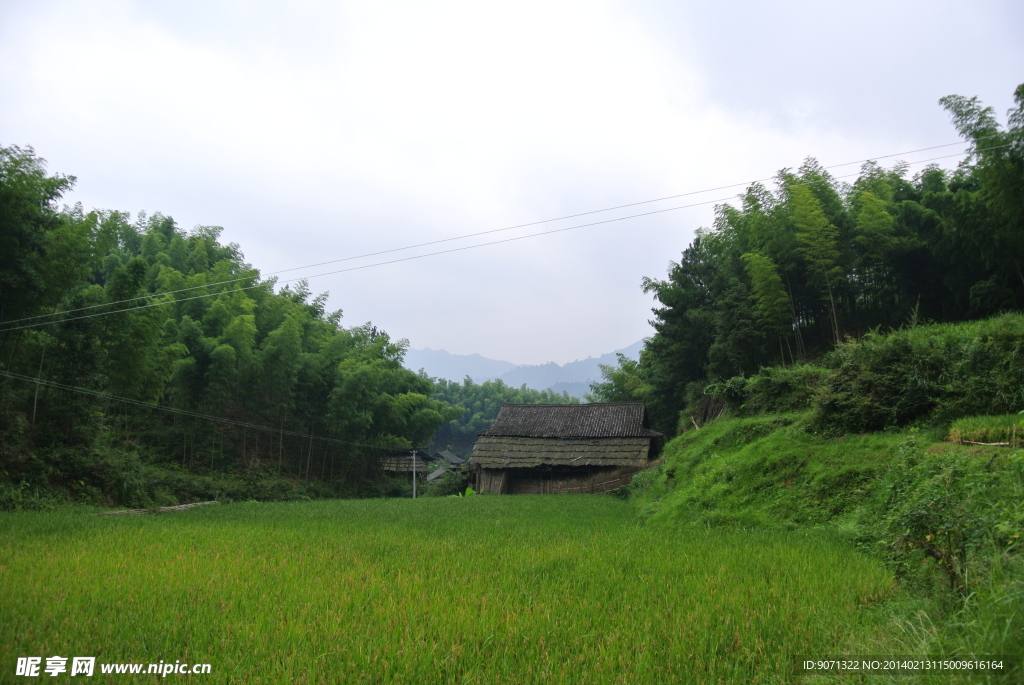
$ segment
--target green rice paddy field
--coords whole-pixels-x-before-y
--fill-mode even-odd
[[[880,565],[825,534],[652,528],[641,525],[629,504],[604,496],[475,497],[467,498],[231,504],[149,516],[95,516],[76,510],[0,514],[0,682],[31,682],[13,674],[19,656],[91,655],[99,662],[210,662],[211,675],[169,675],[169,681],[260,683],[729,683],[792,682],[792,656],[838,654],[882,631],[874,605],[890,591],[893,581]],[[90,682],[154,682],[155,676],[101,675],[98,668]],[[76,683],[80,678],[44,676],[38,680]]]

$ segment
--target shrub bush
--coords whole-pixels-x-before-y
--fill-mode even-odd
[[[991,319],[961,324],[930,325],[900,330],[887,334],[871,333],[856,341],[848,341],[828,356],[826,363],[832,370],[824,380],[823,389],[816,402],[816,425],[827,432],[842,433],[872,431],[924,421],[943,423],[972,414],[1002,414],[1019,410],[1024,404],[1024,315],[1008,314]]]
[[[834,433],[857,433],[904,425],[933,411],[945,397],[948,391],[939,381],[942,369],[947,362],[935,347],[928,344],[916,345],[905,335],[889,335],[869,334],[860,340],[847,342],[834,352],[830,360],[836,367],[828,377],[816,408],[816,422],[821,428]]]
[[[936,324],[904,329],[885,334],[875,331],[857,340],[849,340],[823,359],[823,366],[805,365],[764,368],[749,378],[739,376],[709,384],[704,390],[717,400],[725,402],[736,416],[814,410],[813,428],[832,434],[859,433],[924,422],[937,425],[972,415],[1006,414],[1024,408],[1024,314],[1007,314],[996,318],[960,324]],[[689,429],[688,416],[680,416],[680,432]]]
[[[811,365],[799,365],[787,367],[774,367],[762,368],[759,373],[749,378],[735,377],[708,387],[708,393],[729,406],[737,416],[748,416],[761,413],[788,413],[809,409],[820,392],[829,373],[828,369]]]
[[[26,481],[22,481],[18,484],[0,483],[0,511],[49,510],[68,501],[58,493],[48,489],[32,485]]]
[[[628,483],[616,492],[618,496],[631,499],[642,495],[649,491],[662,471],[662,465],[660,465],[637,472]]]
[[[457,495],[465,491],[467,484],[467,478],[460,472],[456,472],[450,471],[432,482],[422,484],[420,492],[422,496],[433,497],[440,497],[452,495]]]
[[[982,455],[952,448],[938,453],[924,453],[912,437],[901,445],[884,479],[880,500],[863,511],[867,530],[898,575],[905,576],[920,572],[924,561],[930,560],[950,588],[965,594],[971,592],[970,578],[989,576],[991,559],[1009,555],[1019,548],[1024,528],[1024,454],[1014,453]]]

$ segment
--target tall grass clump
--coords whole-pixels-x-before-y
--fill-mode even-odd
[[[1021,433],[1024,428],[1019,414],[1006,414],[998,416],[975,416],[958,419],[951,424],[947,437],[948,441],[959,444],[967,442],[982,443],[1005,443],[1013,448],[1020,444]]]

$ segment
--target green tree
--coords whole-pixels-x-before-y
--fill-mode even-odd
[[[653,388],[643,377],[643,369],[639,361],[631,359],[620,353],[616,353],[617,361],[616,365],[600,365],[600,369],[603,380],[590,383],[590,391],[586,396],[587,402],[614,402],[645,401],[649,398]]]
[[[651,399],[648,410],[653,428],[670,435],[676,428],[678,413],[706,381],[710,347],[715,338],[715,294],[721,274],[714,255],[705,245],[704,236],[699,235],[684,252],[679,263],[670,263],[668,280],[663,281],[647,278],[643,280],[644,292],[653,294],[658,305],[654,310],[655,319],[651,322],[656,332],[647,343],[641,361],[647,368],[646,376],[652,385]]]
[[[747,253],[742,256],[753,290],[753,296],[758,314],[766,327],[778,335],[780,355],[783,365],[785,365],[785,354],[783,348],[783,334],[790,329],[792,322],[791,313],[792,309],[790,299],[786,291],[774,262],[769,258],[757,253]]]
[[[970,141],[971,178],[975,184],[964,184],[959,193],[954,232],[958,233],[961,240],[978,252],[985,267],[992,274],[978,282],[994,280],[997,287],[1010,288],[1014,293],[1017,306],[1024,302],[1024,207],[1021,198],[1024,194],[1024,84],[1020,84],[1014,94],[1016,108],[1010,110],[1007,130],[998,124],[992,108],[982,106],[977,99],[954,95],[942,98],[939,103],[949,112],[958,131]]]
[[[163,349],[163,332],[166,315],[154,307],[119,312],[99,318],[96,328],[102,340],[104,369],[108,378],[107,386],[112,393],[132,398],[155,401],[162,396],[165,384],[172,373],[173,352]],[[118,303],[138,296],[145,280],[147,265],[141,258],[134,258],[114,273],[106,288],[106,295],[112,310],[123,309]]]
[[[260,355],[262,374],[262,386],[264,397],[269,405],[278,408],[279,412],[286,412],[292,407],[294,399],[293,392],[301,363],[302,341],[301,313],[296,311],[266,337],[261,346]]]
[[[45,160],[36,157],[31,147],[0,147],[0,322],[35,315],[42,307],[55,306],[54,297],[60,287],[68,285],[48,277],[52,266],[64,267],[64,264],[52,265],[48,248],[51,241],[50,234],[58,230],[62,220],[55,206],[57,200],[74,185],[75,177],[62,175],[48,176],[45,170]]]
[[[799,250],[813,278],[822,285],[829,305],[834,343],[838,344],[841,339],[836,304],[833,289],[834,283],[844,275],[840,262],[839,239],[838,229],[827,219],[818,201],[807,187],[800,185],[795,185],[790,188],[791,219],[796,229],[796,237],[800,245]]]

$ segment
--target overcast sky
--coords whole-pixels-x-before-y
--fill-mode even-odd
[[[32,145],[53,171],[79,177],[69,201],[100,208],[171,214],[181,227],[219,224],[263,273],[765,177],[813,155],[826,166],[952,142],[958,139],[937,99],[948,94],[978,96],[1004,119],[1015,86],[1024,79],[1024,3],[1017,1],[703,2],[518,0],[514,2],[358,2],[203,0],[3,0],[0,4],[0,145]],[[662,277],[698,228],[710,224],[713,204],[675,212],[312,279],[311,289],[331,292],[330,307],[343,309],[347,326],[370,321],[413,346],[526,363],[565,362],[622,348],[650,334],[651,300],[639,290],[642,276]],[[734,195],[737,188],[446,244],[449,248]],[[340,263],[342,269],[446,248],[441,246]],[[910,162],[959,150],[947,149],[904,156]],[[282,275],[286,278],[332,270],[321,267]]]

